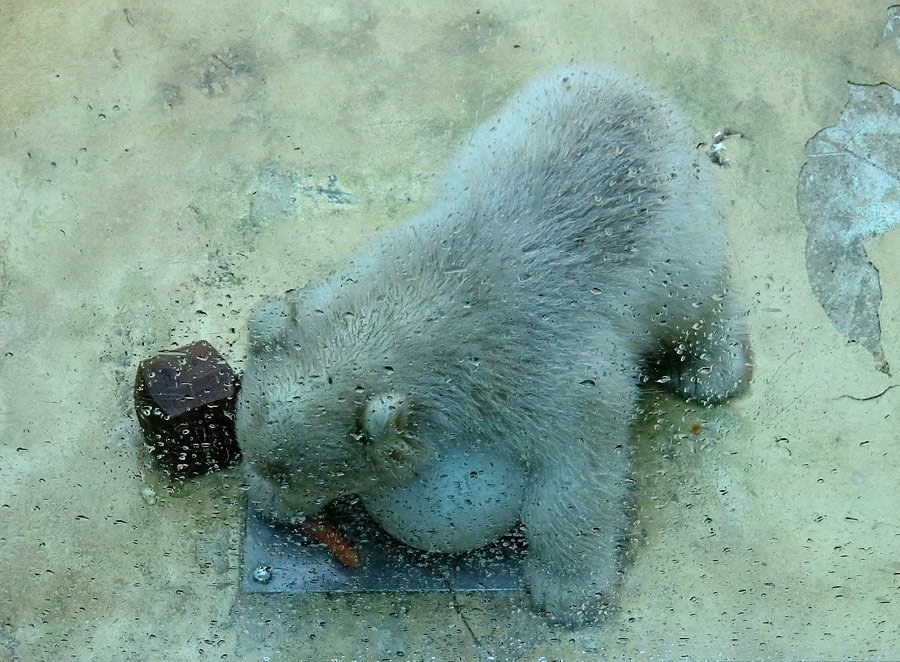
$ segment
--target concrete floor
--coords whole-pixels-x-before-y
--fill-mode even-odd
[[[871,355],[836,332],[810,290],[804,262],[805,233],[793,202],[806,141],[823,127],[835,124],[847,99],[847,82],[900,84],[900,50],[883,36],[887,3],[759,0],[433,3],[389,2],[284,3],[265,0],[123,3],[118,0],[33,3],[11,0],[0,18],[0,661],[65,659],[398,660],[495,660],[900,658],[900,456],[895,419],[900,388],[865,401],[897,381],[877,370]],[[239,369],[245,349],[245,320],[255,301],[322,276],[382,227],[398,222],[425,204],[436,174],[465,133],[535,72],[570,59],[603,61],[642,75],[682,107],[702,142],[727,125],[747,134],[728,141],[731,167],[714,169],[733,252],[735,283],[744,291],[757,367],[749,394],[716,409],[701,409],[648,393],[645,421],[636,428],[640,543],[613,612],[603,624],[574,633],[553,628],[529,612],[524,597],[505,595],[250,596],[238,591],[243,496],[237,471],[172,485],[146,465],[131,407],[131,389],[138,360],[159,350],[206,337]],[[880,314],[886,360],[900,366],[900,234],[893,229],[866,244],[884,288]]]

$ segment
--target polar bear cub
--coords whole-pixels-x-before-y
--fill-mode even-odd
[[[253,474],[253,497],[275,517],[288,520],[313,514],[337,497],[352,493],[376,503],[387,491],[441,479],[447,457],[474,456],[481,467],[495,459],[514,468],[515,512],[527,535],[525,578],[534,606],[571,625],[596,619],[618,584],[629,497],[629,433],[642,381],[657,380],[688,399],[714,404],[740,391],[749,376],[748,350],[743,327],[726,284],[726,244],[700,153],[675,109],[633,77],[599,67],[571,65],[534,80],[470,135],[449,167],[430,208],[375,240],[366,251],[323,282],[261,305],[250,324],[251,351],[243,378],[236,417],[237,436]],[[505,495],[503,480],[493,482],[485,498]],[[393,511],[402,537],[405,502]],[[466,542],[443,530],[442,537],[462,548]],[[423,546],[422,527],[416,524],[416,544]],[[470,522],[490,515],[473,509]]]

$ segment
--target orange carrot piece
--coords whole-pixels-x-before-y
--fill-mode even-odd
[[[302,522],[301,527],[319,542],[325,545],[338,561],[349,567],[358,567],[361,562],[360,555],[350,542],[329,523],[320,517],[309,517]]]

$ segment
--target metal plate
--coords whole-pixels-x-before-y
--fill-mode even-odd
[[[252,506],[248,506],[243,550],[242,589],[248,592],[265,593],[498,591],[513,591],[522,589],[520,566],[525,542],[520,532],[512,534],[487,547],[461,555],[432,554],[410,548],[393,539],[376,525],[358,502],[342,502],[331,507],[326,514],[328,521],[348,539],[361,556],[361,564],[354,568],[345,566],[336,559],[329,550],[300,529],[271,522],[260,515]],[[267,581],[259,581],[253,577],[257,568],[267,568]]]

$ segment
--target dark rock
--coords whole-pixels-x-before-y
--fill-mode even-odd
[[[141,362],[135,384],[135,410],[149,450],[164,471],[177,478],[195,476],[231,465],[239,459],[241,454],[236,439],[234,425],[234,412],[239,381],[238,377],[223,358],[209,343],[201,340],[186,346],[158,354]]]

